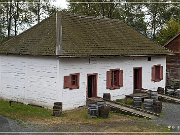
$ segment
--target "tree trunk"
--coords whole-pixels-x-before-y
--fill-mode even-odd
[[[17,0],[16,4],[15,2],[16,12],[14,16],[14,26],[15,24],[14,28],[15,36],[17,35],[17,30],[18,26],[17,28],[18,22],[17,24],[19,17],[19,3],[18,2],[20,1]]]
[[[8,28],[7,26],[8,32],[8,37],[10,37],[11,33],[12,19],[12,0],[10,2],[8,14],[9,18],[8,19]]]
[[[152,26],[153,31],[152,36],[153,39],[155,39],[156,35],[156,21],[157,11],[157,9],[153,15]]]
[[[39,24],[40,22],[40,0],[39,0],[37,4],[37,20]]]

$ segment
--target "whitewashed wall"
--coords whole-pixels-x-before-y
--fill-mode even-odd
[[[133,68],[136,67],[142,67],[142,87],[148,89],[155,90],[159,87],[164,87],[165,85],[165,80],[166,62],[166,58],[164,57],[152,57],[152,61],[147,61],[147,57],[127,57],[125,58],[91,58],[89,64],[89,59],[69,58],[60,59],[60,82],[63,82],[63,77],[68,75],[72,73],[80,73],[80,88],[71,90],[67,89],[63,89],[63,85],[63,83],[60,84],[60,88],[64,90],[62,95],[63,101],[63,103],[66,109],[69,109],[80,106],[85,104],[86,100],[87,80],[87,74],[96,73],[98,73],[97,86],[98,84],[97,92],[97,96],[103,97],[103,93],[110,93],[113,100],[120,98],[124,98],[126,94],[131,94],[133,91]],[[119,89],[112,90],[106,89],[106,73],[109,69],[113,69],[115,68],[119,68],[123,70],[124,74],[124,78],[123,83],[124,81],[124,86]],[[161,64],[163,67],[164,73],[164,77],[162,81],[158,82],[152,82],[151,79],[151,67],[157,64]]]
[[[37,57],[13,56],[0,56],[0,97],[6,99],[8,99],[21,102],[28,104],[35,104],[43,106],[50,108],[52,108],[54,102],[61,101],[61,96],[62,92],[60,92],[58,88],[59,84],[58,80],[59,78],[58,74],[59,74],[57,59],[55,58],[42,57],[42,58]]]
[[[152,61],[147,61],[147,57],[111,58],[93,58],[89,59],[71,58],[59,58],[59,60],[55,58],[43,57],[36,57],[14,56],[0,56],[0,97],[5,99],[9,99],[22,102],[27,104],[28,103],[35,104],[47,107],[52,108],[54,102],[63,102],[63,110],[73,109],[73,108],[87,104],[86,103],[87,77],[87,74],[98,73],[98,82],[97,95],[101,97],[103,96],[103,93],[111,93],[112,99],[124,98],[126,94],[131,94],[133,91],[133,67],[142,67],[142,87],[148,89],[155,90],[159,87],[165,87],[165,80],[166,62],[165,57],[152,57]],[[113,90],[106,89],[106,71],[115,68],[121,68],[124,72],[124,86],[119,89]],[[80,88],[71,90],[67,89],[63,89],[63,82],[64,77],[72,73],[80,73]],[[161,64],[164,68],[164,79],[160,82],[151,82],[151,67],[157,64]]]

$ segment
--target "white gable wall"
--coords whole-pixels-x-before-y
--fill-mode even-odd
[[[39,57],[11,56],[0,56],[0,97],[6,99],[22,102],[28,104],[34,104],[52,108],[54,102],[61,101],[61,92],[58,91],[59,84],[59,77],[58,62],[56,58],[43,57]]]
[[[71,90],[69,89],[64,89],[63,88],[63,83],[61,84],[60,88],[63,89],[63,95],[63,102],[65,109],[69,109],[80,106],[85,104],[86,100],[87,80],[87,74],[99,73],[98,74],[97,85],[97,96],[102,97],[104,92],[105,93],[110,93],[111,95],[111,99],[114,100],[119,98],[123,98],[126,96],[125,95],[133,93],[133,68],[136,67],[142,67],[142,87],[148,89],[155,90],[159,87],[164,87],[165,85],[166,58],[164,57],[152,57],[152,61],[147,61],[147,57],[127,57],[123,58],[90,58],[92,59],[69,58],[60,59],[60,82],[63,82],[63,76],[67,76],[70,74],[76,73],[80,73],[80,88]],[[119,89],[112,90],[106,89],[106,72],[111,69],[117,69],[115,68],[119,68],[124,71],[123,72],[124,84],[122,85],[124,86]],[[153,65],[158,65],[156,64],[160,64],[163,66],[164,76],[163,80],[159,82],[152,82],[151,79],[151,69]]]

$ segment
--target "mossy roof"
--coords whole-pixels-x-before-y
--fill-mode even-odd
[[[62,27],[62,37],[61,48],[59,56],[64,57],[78,57],[101,56],[115,56],[148,55],[166,55],[171,53],[167,49],[155,43],[138,32],[123,22],[122,21],[104,18],[98,18],[92,17],[80,16],[65,12],[61,12],[57,15],[60,15]],[[0,53],[3,54],[33,55],[36,56],[56,56],[56,14],[43,21],[17,36],[12,38],[4,43],[0,45]]]

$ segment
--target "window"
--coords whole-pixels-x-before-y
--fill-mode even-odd
[[[77,83],[78,79],[78,75],[71,75],[71,85],[73,86],[77,86],[78,82]]]
[[[109,71],[107,71],[107,80],[106,81],[107,85],[107,89],[118,89],[123,86],[123,70],[117,69],[112,69]]]
[[[74,73],[76,74],[71,74],[68,76],[64,76],[64,88],[75,89],[79,89],[79,75],[81,74],[78,73]]]
[[[112,70],[111,75],[111,82],[112,86],[117,87],[119,86],[119,78],[120,80],[119,76],[120,70]]]
[[[148,61],[151,61],[151,57],[148,57]]]
[[[159,65],[154,65],[152,68],[152,81],[157,82],[161,81],[162,79],[163,81],[163,66]]]

